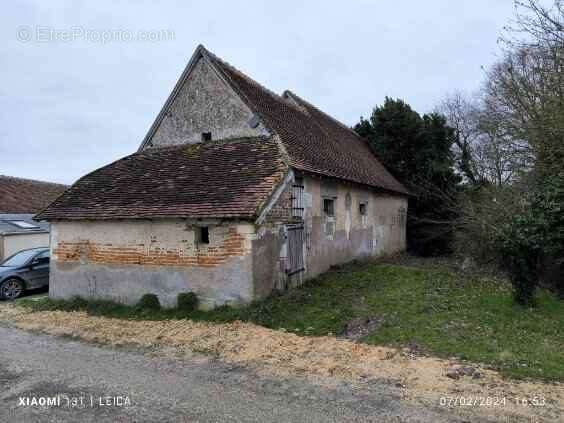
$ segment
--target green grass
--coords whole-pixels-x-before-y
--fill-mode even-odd
[[[355,317],[366,316],[378,316],[384,319],[383,325],[361,341],[366,343],[397,346],[417,344],[422,350],[432,354],[483,363],[512,378],[531,378],[554,381],[564,381],[564,302],[542,289],[537,294],[537,307],[533,309],[523,308],[513,303],[510,286],[504,281],[483,278],[458,276],[449,270],[404,267],[395,265],[355,263],[327,273],[319,278],[281,296],[274,296],[241,308],[221,307],[211,311],[182,312],[178,310],[147,311],[103,301],[58,301],[46,299],[22,303],[36,310],[86,310],[89,314],[123,318],[149,319],[187,318],[220,322],[237,320],[250,321],[274,329],[282,328],[301,335],[323,335],[339,333],[346,322]]]

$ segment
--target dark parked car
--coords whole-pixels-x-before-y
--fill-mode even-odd
[[[49,249],[45,247],[23,250],[9,257],[0,264],[0,299],[12,300],[17,298],[23,294],[25,290],[34,289],[48,286],[49,280]]]

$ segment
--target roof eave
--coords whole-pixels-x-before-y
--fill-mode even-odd
[[[330,179],[352,183],[358,185],[364,186],[371,189],[391,194],[404,196],[409,197],[415,196],[407,190],[403,191],[391,189],[377,185],[373,185],[357,181],[353,179],[335,176],[320,172],[313,171],[309,169],[303,168],[298,165],[292,165],[292,169],[293,168],[307,174],[318,176]]]
[[[21,235],[34,234],[47,234],[50,232],[47,230],[29,230],[27,231],[12,231],[0,232],[1,237],[2,236]]]
[[[42,220],[50,222],[75,221],[88,221],[135,220],[168,220],[172,219],[195,220],[217,219],[222,220],[236,220],[253,221],[257,218],[255,214],[246,214],[242,215],[162,215],[136,215],[94,216],[81,215],[75,216],[62,215],[42,217]]]

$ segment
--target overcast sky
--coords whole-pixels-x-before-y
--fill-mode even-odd
[[[483,78],[483,67],[495,61],[498,52],[497,39],[513,12],[512,0],[451,0],[343,1],[339,2],[265,1],[134,2],[16,1],[3,4],[0,22],[0,174],[66,183],[71,183],[84,174],[135,151],[163,104],[197,45],[201,43],[217,55],[276,92],[290,89],[348,125],[352,125],[388,96],[402,98],[421,113],[430,111],[445,94],[456,89],[472,92],[478,88]]]

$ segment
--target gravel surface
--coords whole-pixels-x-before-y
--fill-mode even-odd
[[[0,422],[221,422],[225,421],[248,422],[326,422],[330,421],[429,422],[496,421],[492,420],[463,419],[447,408],[418,406],[401,399],[401,390],[387,382],[372,381],[363,385],[290,377],[270,377],[259,375],[248,369],[226,365],[216,360],[200,356],[177,358],[148,354],[147,350],[96,346],[58,337],[34,334],[8,327],[0,327],[0,353],[3,359],[0,365]],[[61,405],[55,406],[20,405],[21,398],[52,398],[61,395]],[[78,402],[74,406],[68,405],[68,399]]]

